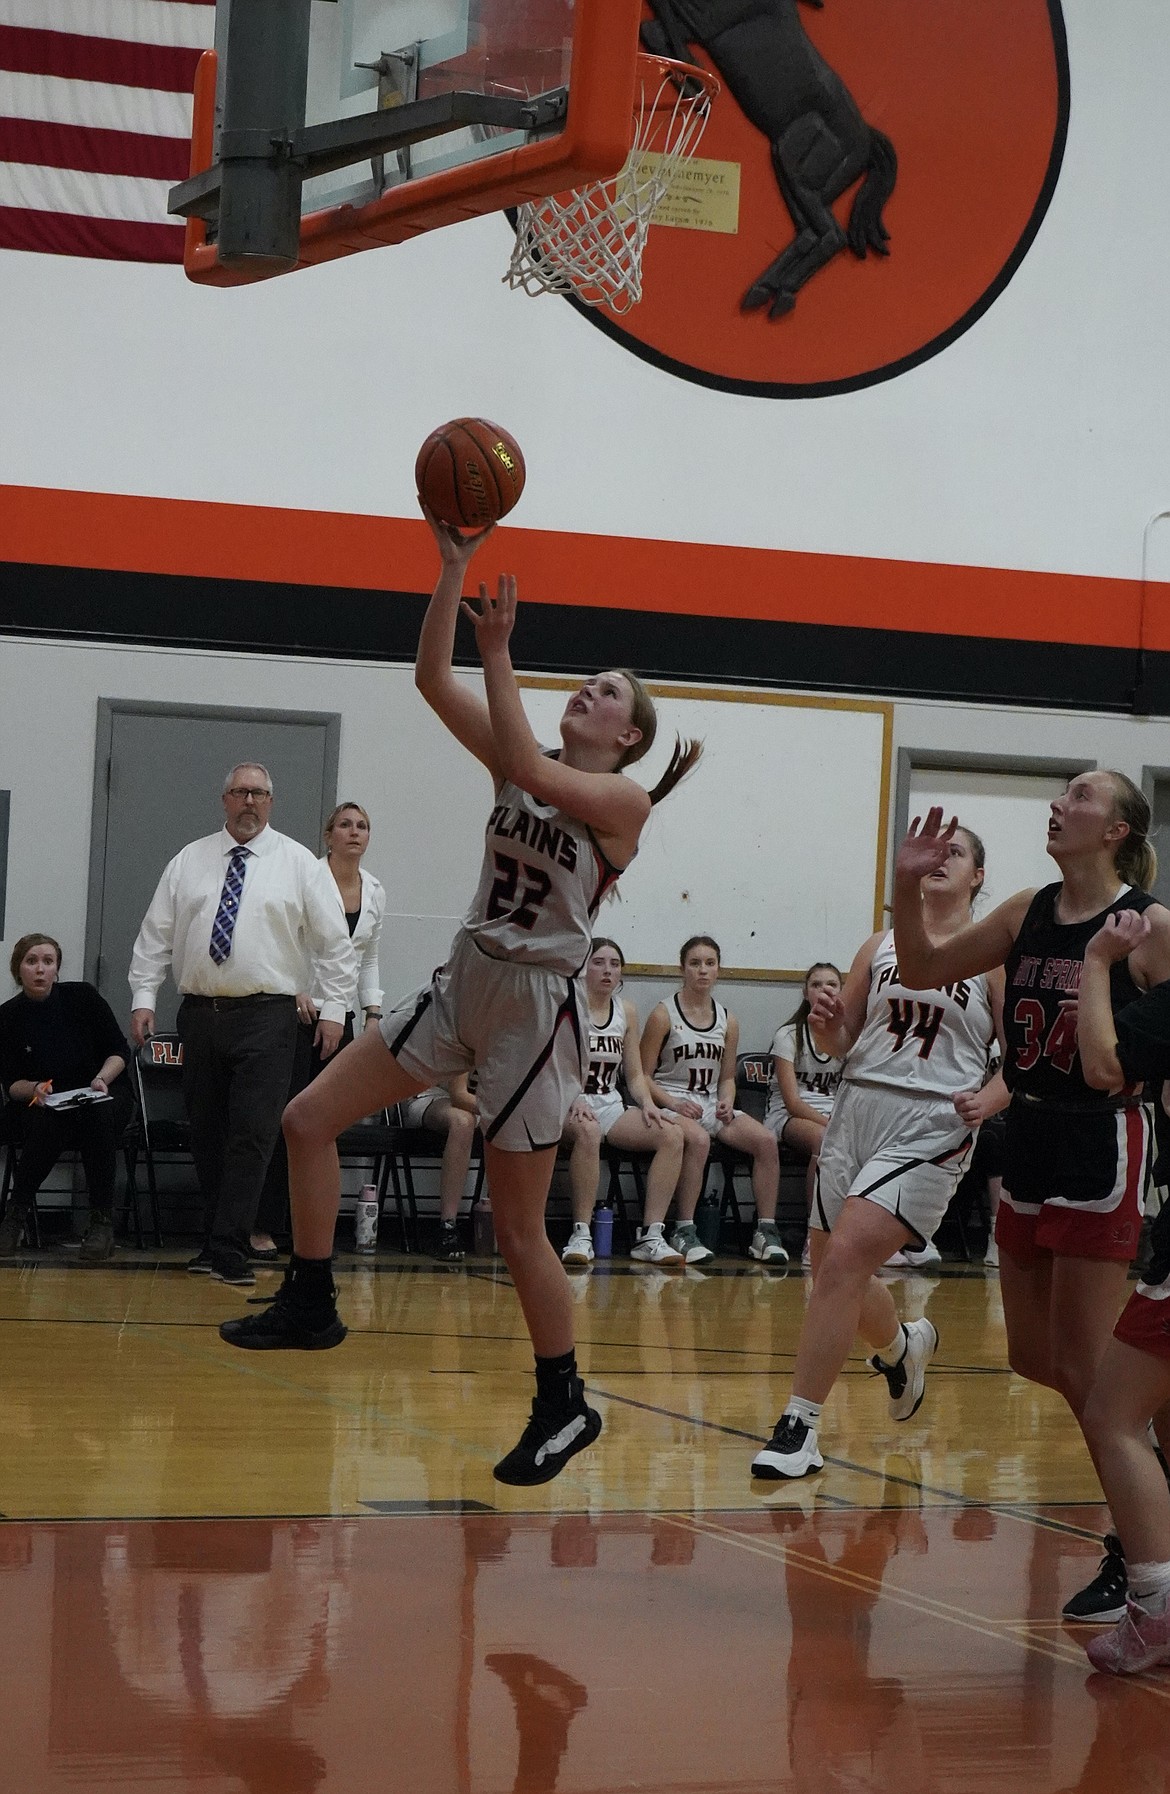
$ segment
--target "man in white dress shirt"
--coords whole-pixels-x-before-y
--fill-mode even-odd
[[[321,993],[316,1039],[324,1057],[336,1050],[343,1028],[347,998],[357,979],[357,960],[341,911],[325,899],[316,858],[307,848],[268,827],[274,792],[265,767],[242,762],[227,775],[222,796],[225,827],[183,848],[165,869],[137,936],[129,974],[132,996],[131,1036],[137,1047],[152,1033],[157,994],[170,968],[182,997],[177,1022],[184,1049],[184,1088],[205,1215],[205,1246],[187,1268],[239,1286],[255,1283],[248,1252],[260,1194],[288,1094],[297,1029],[297,993],[312,988]]]

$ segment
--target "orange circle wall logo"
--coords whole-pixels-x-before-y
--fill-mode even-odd
[[[642,34],[645,48],[711,67],[722,81],[695,164],[676,181],[646,245],[644,299],[627,317],[581,307],[585,315],[632,352],[679,376],[727,391],[773,397],[807,397],[854,390],[895,376],[946,347],[974,323],[1006,287],[1040,227],[1058,177],[1067,129],[1069,81],[1061,0],[823,0],[681,0],[653,0]]]

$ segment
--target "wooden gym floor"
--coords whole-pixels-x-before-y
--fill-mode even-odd
[[[724,1259],[711,1274],[667,1274],[617,1260],[576,1283],[582,1367],[606,1428],[598,1444],[543,1490],[504,1490],[489,1472],[527,1416],[530,1353],[503,1268],[481,1260],[450,1268],[422,1258],[338,1262],[349,1341],[333,1353],[251,1356],[221,1345],[217,1322],[244,1309],[240,1293],[182,1273],[182,1259],[123,1253],[94,1269],[43,1256],[0,1271],[0,1680],[6,1707],[1,1786],[23,1794],[82,1789],[208,1794],[740,1794],[1168,1794],[1170,1780],[1170,1674],[1121,1683],[1089,1674],[1080,1632],[1059,1622],[1059,1605],[1095,1571],[1103,1514],[1088,1457],[1061,1403],[1006,1373],[996,1276],[968,1266],[899,1280],[906,1316],[929,1310],[942,1339],[921,1414],[901,1428],[888,1421],[883,1386],[855,1359],[825,1414],[822,1474],[766,1492],[750,1483],[748,1461],[782,1405],[804,1303],[803,1279]]]

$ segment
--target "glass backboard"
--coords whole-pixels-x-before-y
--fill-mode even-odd
[[[299,266],[395,241],[464,217],[511,206],[617,172],[630,148],[641,0],[311,0],[304,126],[309,139],[340,121],[375,120],[444,96],[487,96],[499,106],[461,107],[483,115],[399,147],[305,176]],[[232,0],[217,0],[216,51],[196,80],[192,173],[213,169],[220,154]],[[205,204],[200,216],[188,215],[186,270],[193,279],[228,285],[257,275],[218,263],[214,206]],[[540,102],[518,119],[519,102]],[[268,120],[252,120],[260,133]]]

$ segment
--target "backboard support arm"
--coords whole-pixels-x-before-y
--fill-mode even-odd
[[[456,91],[435,95],[385,111],[289,130],[266,126],[230,127],[226,118],[220,136],[218,161],[211,168],[170,189],[169,212],[182,217],[196,216],[217,227],[220,259],[231,266],[223,231],[227,197],[242,172],[254,184],[258,170],[268,170],[268,180],[282,184],[290,175],[295,185],[295,219],[299,232],[300,184],[306,179],[474,125],[529,132],[556,128],[563,122],[569,101],[566,88],[530,99],[516,100],[475,92]],[[296,262],[296,235],[292,255],[286,266]],[[257,225],[252,240],[255,244],[260,232]],[[251,255],[264,252],[253,246]]]

